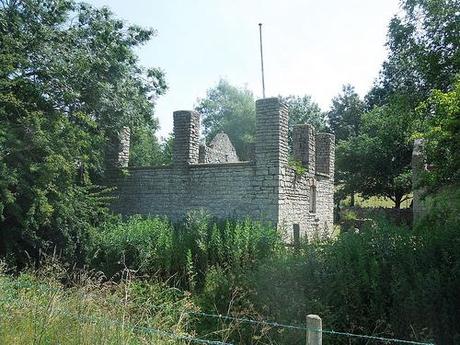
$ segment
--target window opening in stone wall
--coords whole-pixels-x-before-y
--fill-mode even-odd
[[[298,224],[293,224],[293,243],[295,247],[299,247],[300,245],[300,225]]]
[[[310,189],[310,212],[312,213],[316,213],[316,188],[315,186],[311,186]]]

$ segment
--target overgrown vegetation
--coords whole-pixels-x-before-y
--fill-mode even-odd
[[[134,217],[124,221],[110,222],[105,224],[95,233],[91,243],[92,248],[89,260],[91,267],[100,270],[110,277],[116,274],[125,267],[136,271],[137,276],[143,276],[159,278],[170,281],[172,285],[194,291],[202,288],[209,270],[217,267],[225,272],[231,271],[235,274],[254,267],[263,259],[274,255],[282,246],[281,236],[273,227],[262,223],[249,220],[229,220],[224,222],[215,220],[205,213],[198,211],[189,213],[184,222],[173,223],[166,219]]]
[[[108,276],[75,274],[64,271],[39,272],[37,277],[26,273],[14,278],[3,275],[0,279],[0,300],[8,300],[0,306],[0,312],[13,316],[1,319],[4,339],[27,339],[17,337],[42,335],[49,340],[56,339],[60,329],[69,325],[69,338],[79,336],[89,340],[101,335],[104,323],[75,320],[73,314],[114,319],[131,324],[205,335],[212,339],[249,344],[304,344],[304,332],[223,320],[192,314],[197,311],[281,322],[302,326],[307,313],[321,314],[325,329],[341,330],[353,333],[426,341],[432,340],[440,344],[457,344],[460,338],[460,320],[457,312],[460,307],[460,243],[458,232],[460,201],[460,192],[450,190],[432,199],[432,212],[414,229],[392,225],[384,220],[376,220],[360,232],[343,233],[334,239],[302,244],[299,249],[284,247],[275,229],[248,220],[217,223],[202,213],[190,215],[184,224],[174,224],[159,218],[135,218],[105,225],[95,236],[89,267],[104,272]],[[114,343],[146,336],[127,327],[116,328],[113,324],[110,328]],[[349,339],[325,334],[325,339],[335,344],[348,344]],[[33,312],[25,313],[21,303],[26,303]],[[47,288],[42,290],[43,280]]]
[[[118,282],[105,281],[100,274],[64,269],[62,265],[52,261],[44,264],[40,270],[35,272],[26,271],[14,278],[5,274],[6,265],[1,267],[0,278],[0,338],[2,344],[141,344],[149,343],[160,344],[181,344],[188,343],[168,336],[166,332],[181,336],[195,336],[188,329],[192,321],[189,312],[196,309],[188,296],[176,289],[169,288],[162,283],[146,283],[130,280],[130,271],[124,270]],[[165,333],[158,333],[154,330],[158,330]]]

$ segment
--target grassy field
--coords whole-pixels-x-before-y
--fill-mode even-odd
[[[378,197],[374,196],[366,199],[356,193],[355,198],[355,206],[359,207],[368,208],[375,208],[379,207],[388,208],[394,208],[394,202],[388,198],[382,197]],[[409,208],[412,200],[412,195],[408,195],[408,199],[402,202],[401,208]],[[347,197],[343,202],[343,206],[350,206],[350,197]]]
[[[20,344],[133,344],[185,344],[190,342],[186,339],[197,335],[187,333],[189,318],[187,312],[195,308],[186,295],[161,284],[144,285],[124,279],[119,284],[109,283],[100,284],[98,277],[82,273],[72,278],[77,285],[71,288],[66,288],[55,278],[60,276],[55,271],[42,274],[22,274],[16,278],[0,274],[0,334],[1,344],[7,345]]]

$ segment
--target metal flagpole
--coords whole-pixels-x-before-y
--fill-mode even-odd
[[[265,92],[264,73],[263,57],[262,40],[262,23],[258,23],[259,27],[260,47],[261,64],[262,80],[262,84],[263,98],[265,98]]]

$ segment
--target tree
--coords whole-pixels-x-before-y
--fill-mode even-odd
[[[106,199],[102,189],[93,182],[104,170],[104,153],[109,137],[125,126],[155,125],[153,118],[153,100],[166,89],[162,72],[157,69],[144,70],[138,64],[134,49],[151,38],[155,31],[127,25],[113,17],[108,8],[97,9],[85,4],[77,4],[73,1],[41,0],[16,1],[1,0],[0,5],[0,121],[2,125],[0,132],[0,257],[5,257],[20,267],[29,256],[36,260],[40,252],[56,249],[67,260],[82,263],[88,231],[104,218]]]
[[[163,154],[161,145],[155,135],[156,127],[149,124],[145,124],[147,125],[132,127],[130,133],[130,148],[129,165],[134,166],[150,166],[161,165],[163,162]]]
[[[365,105],[356,92],[353,86],[347,84],[342,87],[342,93],[333,98],[331,108],[327,115],[330,129],[335,135],[337,143],[354,137],[358,135],[361,128],[362,117],[365,110]],[[359,181],[357,175],[348,173],[349,169],[348,165],[351,164],[351,161],[337,159],[335,168],[336,172],[336,184],[342,186],[337,190],[341,191],[335,195],[338,195],[336,199],[338,204],[347,194],[351,196],[351,206],[354,206],[355,200],[355,193],[357,189],[356,185]]]
[[[450,92],[443,92],[440,90],[433,90],[430,97],[425,101],[421,103],[417,109],[419,123],[418,124],[419,131],[414,135],[424,139],[427,158],[430,168],[423,180],[423,184],[431,190],[436,190],[445,185],[460,185],[460,77]]]
[[[383,105],[392,94],[404,95],[411,100],[414,107],[429,96],[432,89],[438,89],[445,92],[451,89],[457,75],[460,71],[460,0],[401,0],[402,13],[394,17],[389,24],[387,47],[389,51],[388,59],[384,63],[379,77],[376,84],[367,97],[368,102],[371,106],[376,105]]]
[[[300,96],[291,95],[286,97],[279,96],[280,100],[285,103],[288,107],[289,117],[289,128],[291,128],[297,124],[310,124],[318,131],[325,130],[326,126],[326,121],[325,116],[321,110],[318,104],[312,100],[311,96],[308,95]]]
[[[235,87],[225,80],[221,79],[216,86],[208,90],[206,97],[198,100],[198,104],[194,109],[203,115],[204,133],[208,142],[213,139],[216,134],[222,131],[228,135],[233,144],[240,159],[245,160],[249,159],[249,154],[248,145],[254,141],[255,131],[255,107],[253,94],[248,89]]]
[[[289,147],[292,149],[292,129],[295,124],[310,124],[318,131],[322,131],[326,129],[326,123],[325,116],[318,104],[312,100],[311,96],[308,95],[300,96],[291,95],[286,97],[279,96],[280,100],[287,105],[289,117],[288,127],[289,125],[288,136]]]
[[[249,158],[249,145],[254,142],[255,132],[255,107],[253,94],[248,90],[244,88],[238,88],[231,85],[225,80],[220,80],[216,86],[208,90],[206,97],[198,100],[198,104],[194,109],[202,114],[203,118],[204,131],[207,141],[212,140],[215,135],[221,131],[225,132],[229,137],[235,147],[240,159],[245,160]],[[318,105],[307,95],[301,97],[292,95],[285,97],[279,96],[280,100],[288,105],[289,119],[289,130],[294,124],[310,123],[318,130],[325,130],[325,118]]]
[[[341,140],[345,140],[350,137],[358,135],[361,124],[361,118],[365,109],[364,102],[360,99],[353,86],[348,84],[343,86],[342,93],[332,99],[332,105],[330,110],[327,115],[330,128],[335,135],[337,141]]]
[[[411,111],[407,104],[402,99],[395,99],[388,105],[376,108],[369,112],[365,113],[362,119],[362,127],[359,134],[339,143],[336,152],[337,166],[339,166],[344,177],[346,191],[361,193],[364,197],[377,196],[387,197],[395,203],[395,208],[399,208],[411,189],[411,168],[410,168],[412,148],[411,129],[412,131],[413,116],[406,115]]]
[[[438,161],[442,157],[449,162],[453,161],[453,146],[447,142],[454,138],[452,129],[457,128],[451,118],[456,111],[446,111],[446,104],[452,107],[453,103],[445,99],[441,101],[439,92],[449,92],[455,88],[455,79],[460,70],[460,2],[456,0],[401,0],[402,13],[392,19],[389,26],[387,46],[389,51],[389,56],[383,64],[379,77],[373,88],[365,97],[367,113],[363,116],[363,124],[356,138],[351,137],[347,143],[339,143],[337,150],[337,177],[342,174],[346,189],[360,191],[365,195],[382,195],[392,199],[398,208],[404,192],[409,190],[409,163],[411,158],[412,140],[415,135],[425,135],[438,138],[430,143],[432,152]],[[442,116],[431,116],[431,120],[427,121],[428,115],[434,108],[441,109]],[[436,178],[431,174],[431,179],[447,181],[447,173],[439,170],[440,175]],[[434,134],[441,126],[444,139]],[[451,172],[455,165],[450,165],[447,170]],[[441,140],[443,145],[432,143]]]

